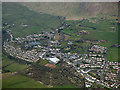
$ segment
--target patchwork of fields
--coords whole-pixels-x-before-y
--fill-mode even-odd
[[[109,19],[91,18],[89,21],[88,19],[81,21],[67,21],[65,22],[69,25],[71,25],[63,30],[61,31],[65,34],[69,35],[68,42],[69,40],[74,42],[74,45],[75,44],[83,47],[83,53],[84,53],[87,42],[87,41],[89,41],[91,43],[103,46],[108,48],[108,60],[113,61],[118,61],[118,49],[120,49],[116,47],[112,47],[110,46],[114,45],[118,43],[118,24],[115,22],[118,22],[114,19]],[[83,30],[89,33],[90,34],[79,34],[80,31],[84,31]],[[86,42],[78,43],[75,42],[76,40],[85,40]],[[67,46],[67,41],[62,42],[63,46],[64,45],[63,47]],[[82,52],[81,48],[79,51],[82,53]],[[102,41],[104,42],[99,42]],[[78,47],[77,50],[79,49]]]

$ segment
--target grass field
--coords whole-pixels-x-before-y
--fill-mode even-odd
[[[115,48],[110,48],[108,51],[108,56],[107,54],[108,58],[109,61],[114,61],[118,62],[119,60],[119,56],[118,52],[120,51],[120,48],[117,48],[113,47]]]
[[[11,60],[6,57],[8,56],[2,55],[2,66],[5,66],[9,64],[14,62],[15,61],[11,61]]]
[[[25,76],[19,75],[16,75],[3,79],[2,83],[4,84],[2,84],[3,86],[1,87],[6,88],[47,88],[47,87],[43,85],[38,82],[31,79]]]
[[[14,62],[14,63],[10,65],[5,68],[4,69],[4,70],[8,70],[12,72],[13,72],[17,71],[22,70],[28,67],[27,65],[24,65],[17,63]]]
[[[28,67],[27,65],[20,64],[14,61],[9,59],[7,56],[3,55],[2,62],[2,67],[6,67],[2,70],[4,71],[5,70],[9,71],[8,70],[11,72],[13,72],[17,71],[22,70]]]

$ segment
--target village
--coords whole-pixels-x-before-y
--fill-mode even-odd
[[[120,65],[120,63],[116,62],[108,61],[106,56],[107,50],[107,48],[102,46],[94,45],[93,45],[87,50],[88,52],[83,54],[77,53],[71,53],[69,52],[65,53],[61,52],[60,48],[58,48],[58,46],[60,47],[60,41],[56,40],[53,39],[55,35],[55,32],[51,31],[52,32],[43,32],[40,34],[32,34],[22,38],[19,37],[14,40],[13,39],[5,41],[3,47],[6,53],[15,58],[16,58],[29,62],[36,62],[40,60],[45,60],[49,62],[46,64],[45,65],[46,67],[55,68],[58,62],[63,61],[68,64],[65,66],[68,67],[72,67],[77,71],[74,73],[78,73],[82,75],[86,80],[86,87],[91,87],[93,83],[99,84],[105,87],[112,88],[112,87],[116,87],[116,89],[119,85],[118,77],[119,69],[118,65]],[[70,42],[69,40],[68,44],[72,44],[71,40]],[[11,37],[12,39],[12,35],[11,33]],[[21,46],[22,44],[22,48]],[[114,69],[114,73],[113,71]],[[95,73],[96,72],[98,73]]]

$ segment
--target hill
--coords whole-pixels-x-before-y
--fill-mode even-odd
[[[14,23],[14,27],[8,29],[12,30],[12,32],[15,37],[19,36],[23,36],[27,34],[38,33],[41,31],[45,31],[54,30],[61,25],[62,21],[62,19],[61,18],[57,16],[53,16],[48,14],[43,14],[43,13],[41,14],[28,9],[28,8],[24,6],[17,3],[10,2],[6,3],[8,2],[2,4],[3,14],[3,16],[2,14],[3,18],[3,23],[7,23],[6,22],[10,25],[13,25]]]
[[[116,16],[118,12],[118,3],[108,2],[31,2],[33,3],[29,2],[22,2],[24,3],[20,3],[25,6],[26,6],[32,10],[36,11],[37,12],[41,13],[41,12],[50,14],[58,16],[63,16],[67,18],[68,19],[75,19],[73,20],[79,19],[83,17],[88,17],[103,16]]]

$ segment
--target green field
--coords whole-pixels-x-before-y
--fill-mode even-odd
[[[14,63],[10,65],[5,68],[4,70],[8,70],[12,72],[13,72],[17,71],[22,70],[28,67],[27,65],[23,65],[18,63]]]
[[[28,67],[28,65],[20,64],[14,61],[9,59],[7,56],[3,55],[2,62],[2,67],[6,67],[2,70],[5,71],[3,70],[13,72],[17,71],[22,70]]]
[[[119,60],[119,56],[118,52],[120,51],[120,48],[117,48],[113,47],[115,48],[110,48],[108,51],[108,56],[107,54],[108,58],[109,61],[114,61],[118,62]]]
[[[25,76],[19,75],[16,75],[3,79],[2,84],[3,86],[1,87],[6,88],[46,88],[46,86],[42,85],[38,82],[36,82],[36,81]]]
[[[9,64],[15,62],[9,59],[8,58],[7,56],[3,55],[2,56],[2,66],[5,66]]]

